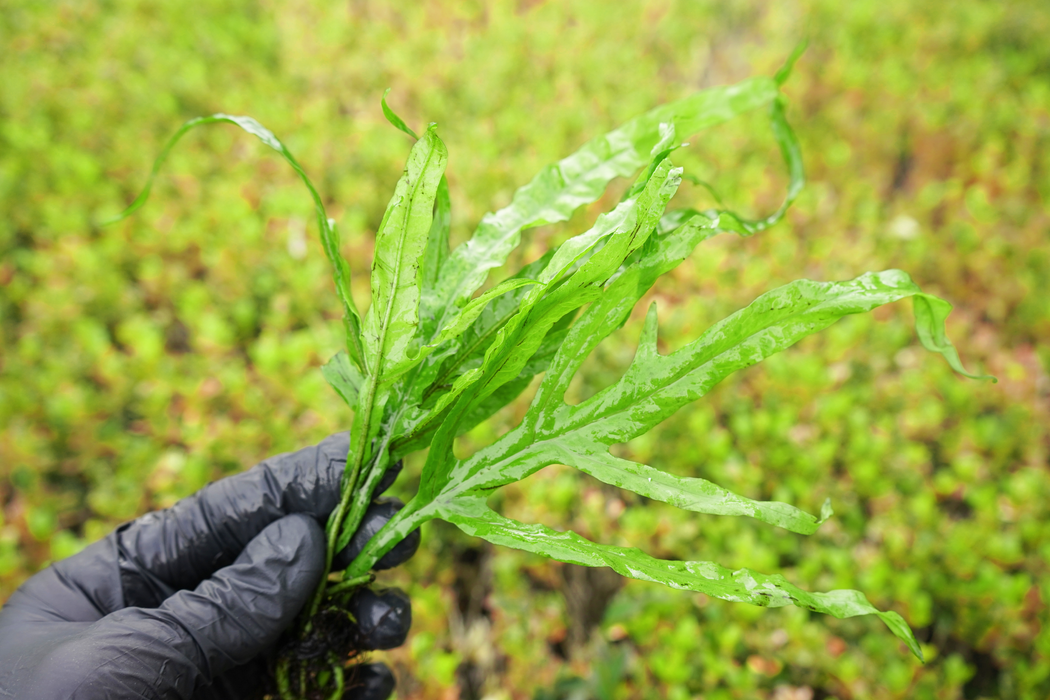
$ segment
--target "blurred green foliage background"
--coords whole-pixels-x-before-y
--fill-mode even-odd
[[[185,119],[218,111],[254,116],[283,138],[319,186],[342,229],[359,305],[366,306],[372,237],[411,144],[382,120],[378,101],[389,85],[392,105],[415,127],[435,120],[449,148],[454,240],[463,241],[484,212],[498,208],[542,166],[637,113],[695,90],[775,70],[803,35],[812,41],[786,88],[811,182],[783,224],[750,240],[722,236],[704,245],[639,306],[639,315],[590,359],[573,390],[582,399],[608,384],[629,363],[648,301],[659,304],[664,350],[675,348],[771,287],[799,278],[840,279],[895,266],[956,305],[948,327],[968,366],[998,375],[999,385],[963,380],[917,344],[906,304],[853,318],[734,378],[622,453],[677,474],[704,476],[750,497],[783,500],[814,511],[830,496],[837,515],[809,539],[746,520],[688,514],[599,484],[567,468],[550,467],[498,496],[504,512],[661,555],[776,571],[808,589],[860,588],[880,607],[899,610],[917,631],[930,663],[921,667],[875,619],[836,620],[799,609],[760,610],[593,573],[473,542],[443,524],[428,526],[420,556],[383,580],[409,589],[417,619],[408,645],[383,656],[399,673],[401,698],[994,698],[1050,697],[1050,236],[1050,10],[1044,2],[857,0],[686,2],[384,2],[364,0],[59,1],[6,0],[0,18],[0,600],[48,561],[65,557],[143,511],[167,506],[212,480],[350,425],[348,412],[316,368],[339,348],[340,313],[301,184],[278,158],[232,126],[197,130],[176,149],[144,211],[105,230],[93,223],[130,203],[163,142]],[[699,135],[674,158],[738,208],[755,215],[775,208],[787,181],[762,114]],[[531,231],[517,263],[584,227],[618,199],[622,183],[566,226]],[[490,440],[522,413],[519,402],[460,441],[465,452]],[[711,206],[707,191],[685,183],[676,206]],[[409,495],[419,455],[396,489]]]

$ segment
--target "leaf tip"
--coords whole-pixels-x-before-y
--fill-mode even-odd
[[[808,45],[808,39],[804,38],[797,44],[784,64],[774,75],[774,81],[778,87],[782,86],[790,76],[796,62],[806,49]]]
[[[827,497],[822,506],[819,519],[817,524],[819,525],[827,521],[834,513],[831,503],[831,499]]]
[[[924,655],[921,647],[908,624],[900,614],[892,611],[885,612],[876,612],[877,616],[883,621],[893,634],[901,640],[921,663],[925,663]]]
[[[415,139],[419,139],[418,135],[389,107],[386,99],[391,90],[389,87],[384,92],[381,101],[381,107],[385,117],[391,125]]]
[[[650,158],[664,157],[664,152],[670,149],[675,139],[676,133],[675,126],[673,122],[661,122],[658,127],[659,139],[650,152]]]
[[[125,211],[113,216],[97,221],[95,225],[100,228],[108,226],[116,223],[128,217],[128,213]]]

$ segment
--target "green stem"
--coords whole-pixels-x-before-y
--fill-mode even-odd
[[[382,459],[377,459],[361,486],[351,495],[352,501],[349,512],[346,516],[343,529],[354,533],[360,524],[368,507],[372,500],[372,493],[385,472],[386,468],[379,468],[383,463]],[[384,441],[378,454],[383,455],[388,448],[388,444]]]
[[[279,695],[282,700],[296,700],[291,692],[289,674],[290,658],[286,656],[282,656],[278,659],[275,674]]]
[[[371,570],[376,562],[414,530],[427,521],[435,517],[435,513],[425,505],[417,504],[418,497],[412,499],[403,509],[399,511],[376,533],[346,570],[345,576],[356,578]]]
[[[326,592],[326,597],[332,597],[344,592],[360,586],[372,583],[375,579],[375,575],[371,573],[348,579],[327,587]]]
[[[336,546],[350,500],[353,495],[358,477],[364,458],[364,452],[367,441],[378,380],[378,374],[374,374],[369,377],[365,398],[363,414],[358,433],[358,446],[353,451],[353,463],[343,475],[340,501],[333,514],[327,534],[327,541],[325,563],[321,579],[306,610],[304,629],[309,629],[310,621],[318,611],[324,598]]]
[[[330,696],[330,700],[342,700],[345,684],[343,668],[335,654],[330,652],[328,656],[336,686]]]

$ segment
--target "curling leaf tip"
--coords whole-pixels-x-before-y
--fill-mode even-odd
[[[782,86],[786,82],[790,76],[794,66],[797,61],[805,51],[808,46],[808,39],[804,38],[798,42],[789,57],[781,68],[774,74],[774,80],[778,87]]]
[[[391,125],[410,136],[414,139],[418,140],[419,136],[390,108],[386,100],[387,96],[392,88],[387,88],[384,92],[381,101],[381,107],[384,115]]]

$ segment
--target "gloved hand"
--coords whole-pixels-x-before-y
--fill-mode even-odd
[[[104,539],[34,575],[13,594],[0,612],[0,697],[24,700],[164,699],[259,698],[267,675],[266,658],[321,580],[326,546],[322,523],[337,504],[349,437],[343,432],[303,450],[270,458],[249,471],[211,484],[167,510],[148,514],[124,525]],[[403,642],[412,618],[407,596],[395,589],[377,593],[365,589],[350,603],[359,623],[352,635],[359,649],[390,648]],[[359,700],[386,700],[393,688],[393,676],[383,664],[358,665],[344,697]],[[336,558],[345,566],[400,505],[389,500],[373,504],[347,550]],[[418,548],[418,534],[384,557],[377,568],[398,565]]]

